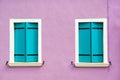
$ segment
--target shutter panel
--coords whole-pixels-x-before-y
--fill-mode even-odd
[[[14,31],[14,49],[15,55],[14,53],[15,58],[14,61],[17,62],[25,62],[25,23],[15,23],[14,26],[15,24]]]
[[[93,22],[92,24],[91,22],[92,32],[92,62],[103,62],[103,23],[101,22]]]
[[[79,62],[90,62],[90,23],[89,22],[85,22],[83,23],[79,23],[79,33],[78,31],[79,39],[78,37],[79,41]]]
[[[38,23],[26,23],[26,62],[38,62]]]

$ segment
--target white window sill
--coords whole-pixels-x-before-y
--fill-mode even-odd
[[[24,66],[28,67],[26,66],[32,66],[30,67],[34,66],[32,67],[37,66],[35,67],[40,66],[44,65],[43,64],[43,62],[13,62],[15,63],[8,62],[8,66],[13,67],[18,67],[16,66],[22,67],[20,66],[26,67]]]
[[[85,63],[79,62],[81,63],[75,62],[74,65],[75,63],[75,67],[108,67],[109,65],[109,63]]]

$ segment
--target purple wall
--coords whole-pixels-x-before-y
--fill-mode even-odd
[[[75,31],[74,30],[75,19],[78,18],[108,18],[108,13],[107,0],[0,0],[0,37],[1,35],[0,42],[0,80],[119,80],[120,78],[120,67],[119,63],[120,59],[120,38],[118,37],[120,33],[120,11],[120,1],[118,0],[109,0],[109,57],[112,62],[112,66],[108,68],[75,68],[69,63],[74,60],[75,49],[74,47],[75,43],[74,36]],[[23,68],[19,67],[15,68],[10,68],[5,65],[6,61],[10,60],[9,59],[9,19],[11,19],[12,18],[41,18],[42,20],[42,47],[43,53],[42,51],[43,57],[42,55],[44,62],[45,60],[45,64],[44,66],[39,68],[33,67],[29,67]]]
[[[111,66],[109,71],[108,76],[110,76],[109,80],[120,80],[120,61],[119,63],[120,59],[120,36],[119,38],[120,34],[120,0],[109,0],[109,57],[112,62],[112,66]]]

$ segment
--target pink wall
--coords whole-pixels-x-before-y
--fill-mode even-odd
[[[109,57],[112,62],[112,66],[110,68],[110,72],[109,70],[108,76],[110,76],[109,80],[120,80],[120,61],[119,63],[120,59],[120,36],[119,38],[120,34],[120,0],[109,0]]]
[[[119,7],[120,1],[118,0],[109,0],[109,52],[109,57],[112,62],[112,66],[108,68],[74,68],[71,64],[70,62],[74,60],[75,49],[74,46],[74,32],[75,34],[74,28],[74,24],[75,24],[74,20],[77,18],[107,18],[108,16],[107,0],[0,0],[0,37],[1,35],[0,42],[0,80],[119,80],[120,78],[119,74],[120,74],[120,67],[119,63],[120,59],[120,38],[118,37],[120,33],[120,23],[119,25],[120,17],[120,5]],[[5,65],[6,61],[10,60],[9,59],[9,19],[11,19],[12,18],[41,18],[42,20],[42,40],[43,40],[42,44],[43,56],[42,55],[44,62],[45,60],[45,64],[44,66],[39,68],[33,67],[29,67],[23,68],[19,67],[15,68],[10,68]]]

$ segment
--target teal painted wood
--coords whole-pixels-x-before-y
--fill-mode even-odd
[[[25,56],[15,56],[15,58],[14,56],[15,60],[14,58],[15,62],[25,62]]]
[[[91,25],[92,23],[91,27],[94,28],[103,28],[103,22],[92,22]]]
[[[38,62],[38,56],[27,56],[26,62]]]
[[[101,22],[90,22],[92,23],[88,22],[83,22],[85,23],[79,23],[79,34],[78,32],[79,36],[78,35],[79,39],[78,37],[79,40],[79,62],[103,62],[103,23]]]
[[[79,36],[78,40],[79,38],[79,54],[88,54],[89,55],[90,53],[90,23],[80,23],[79,26],[79,31],[78,36],[79,34],[78,38]],[[80,55],[82,56],[79,56],[79,62],[90,62],[90,56],[83,55],[84,56]]]
[[[90,28],[90,22],[82,22],[80,23],[79,24],[79,28]]]
[[[103,62],[103,56],[92,56],[92,61],[93,63],[97,62],[101,63],[99,62]]]
[[[26,23],[26,62],[38,62],[38,23]],[[30,55],[29,56],[29,54],[30,54]]]
[[[16,23],[14,24],[15,26],[15,30],[14,28],[15,32],[14,36],[15,44],[15,62],[38,62],[38,23]]]
[[[90,56],[79,56],[79,62],[90,62]]]
[[[15,58],[14,61],[17,62],[24,62],[25,60],[25,23],[16,23],[18,24],[13,24],[15,25],[14,30],[15,34],[14,32],[14,45],[15,49],[14,50],[15,54]]]
[[[91,27],[92,27],[92,36],[91,36],[92,37],[92,62],[103,62],[103,55],[100,55],[100,54],[103,54],[103,23],[93,22],[93,23],[91,23],[92,24]],[[96,55],[96,56],[93,56],[93,55]],[[97,54],[97,55],[96,54]],[[98,55],[98,56],[97,56]]]

